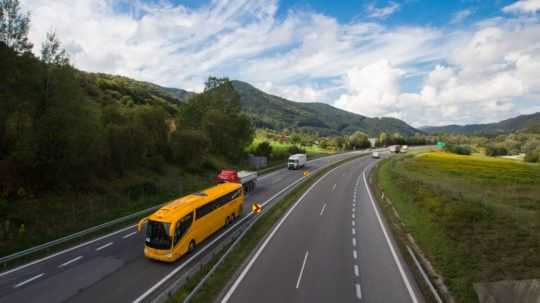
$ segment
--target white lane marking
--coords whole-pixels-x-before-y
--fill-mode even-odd
[[[137,232],[138,231],[133,231],[135,232],[132,232],[123,236],[123,237],[121,238],[126,239],[136,234]]]
[[[296,289],[298,289],[300,284],[304,269],[305,269],[306,262],[309,254],[309,251],[306,251],[301,268],[301,270],[300,270],[296,285]]]
[[[34,261],[20,266],[6,272],[0,273],[0,277],[10,274],[10,273],[18,271],[25,268],[42,262],[63,254],[99,241],[130,229],[136,227],[136,224],[121,229],[105,235],[89,241],[61,251],[51,255]]]
[[[354,228],[355,224],[355,221],[353,219],[352,221],[352,225]]]
[[[83,258],[83,256],[80,256],[76,257],[58,266],[60,268],[66,266],[79,260]]]
[[[358,265],[354,265],[354,273],[357,278],[359,275],[359,270]]]
[[[365,187],[371,202],[373,208],[380,226],[382,230],[395,262],[397,266],[401,276],[406,286],[408,292],[413,302],[414,303],[418,302],[416,295],[413,290],[411,285],[401,263],[391,242],[377,207],[375,203],[368,185],[366,175],[366,169],[369,167],[366,167],[363,172],[363,178]]]
[[[352,218],[355,219],[355,213],[352,213]]]
[[[42,274],[39,274],[22,282],[19,283],[15,285],[14,284],[14,288],[17,288],[24,285],[29,283],[45,275],[45,273],[40,273]]]
[[[353,246],[357,247],[356,246],[356,239],[354,238],[352,238],[352,242]]]
[[[360,284],[356,283],[355,285],[356,295],[359,300],[363,299],[362,298],[362,295],[361,288]]]
[[[291,213],[309,192],[322,180],[329,174],[342,166],[338,166],[329,171],[310,186],[298,200],[293,205],[285,214],[274,228],[255,253],[252,258],[244,268],[238,277],[233,284],[229,289],[221,301],[221,303],[225,303],[228,302],[234,292],[238,287],[241,282],[245,277],[259,256],[272,238]]]
[[[336,187],[336,184],[334,184],[332,188],[332,191],[334,191]]]
[[[322,208],[320,212],[321,217],[322,216],[326,207],[326,203],[325,203]]]
[[[114,242],[108,242],[108,243],[101,246],[95,249],[97,250],[95,251],[99,251],[114,244]]]
[[[355,228],[352,228],[352,234],[355,235],[356,233],[356,232]]]
[[[355,248],[353,251],[353,258],[356,259],[357,259],[357,252]]]

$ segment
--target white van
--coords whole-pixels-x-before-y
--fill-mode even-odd
[[[288,159],[288,166],[287,164],[288,169],[298,169],[304,167],[306,162],[307,162],[307,155],[305,154],[293,154],[295,155],[291,155]]]

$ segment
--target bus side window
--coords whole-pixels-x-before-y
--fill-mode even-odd
[[[178,221],[176,225],[174,241],[174,245],[176,245],[189,228],[192,224],[193,218],[193,212],[185,216],[180,220]]]

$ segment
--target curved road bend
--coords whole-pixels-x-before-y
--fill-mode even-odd
[[[379,218],[366,186],[363,175],[365,169],[369,169],[376,160],[367,157],[352,161],[333,170],[309,191],[305,195],[277,225],[252,255],[250,259],[221,299],[221,303],[230,302],[239,303],[288,302],[424,302],[418,287],[395,245],[387,227],[382,227],[383,221]]]
[[[183,260],[170,264],[159,263],[145,258],[143,254],[144,241],[142,235],[136,232],[135,226],[131,226],[94,240],[90,243],[28,266],[0,273],[0,302],[6,303],[13,302],[131,302],[176,268]],[[303,170],[295,171],[281,169],[259,178],[257,189],[250,194],[246,200],[247,207],[254,201],[263,202],[303,176]],[[308,163],[306,169],[313,170],[329,164],[334,161],[349,157],[353,153],[348,153],[317,159]]]

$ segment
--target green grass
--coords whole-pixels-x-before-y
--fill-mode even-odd
[[[376,180],[379,187],[391,200],[399,213],[408,232],[411,232],[436,269],[444,276],[448,285],[458,302],[477,302],[472,283],[505,280],[539,278],[540,274],[540,194],[540,166],[515,161],[475,155],[471,156],[461,156],[439,152],[423,152],[412,155],[394,157],[382,163],[376,173]]]
[[[361,156],[351,158],[340,161],[326,168],[313,176],[308,180],[300,185],[290,193],[280,200],[269,210],[261,215],[262,216],[252,227],[246,235],[223,261],[226,266],[222,265],[212,274],[200,290],[196,293],[190,302],[213,302],[236,272],[255,248],[260,240],[269,232],[272,227],[310,186],[331,169],[344,163]],[[200,272],[198,273],[169,300],[171,302],[182,302],[199,281],[218,259],[215,257],[209,264],[204,266]]]

